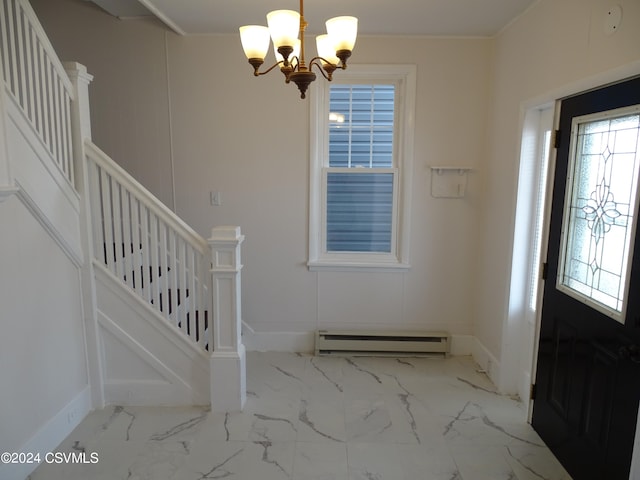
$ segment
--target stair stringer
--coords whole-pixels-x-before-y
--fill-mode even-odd
[[[99,332],[100,353],[104,382],[105,403],[121,405],[169,406],[206,405],[210,403],[210,363],[209,354],[199,348],[103,266],[94,261]]]

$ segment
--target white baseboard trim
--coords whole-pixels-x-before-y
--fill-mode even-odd
[[[315,332],[257,332],[250,327],[247,323],[243,321],[242,326],[242,341],[247,351],[260,351],[289,352],[310,353],[314,352],[315,344]]]
[[[451,335],[451,341],[450,354],[453,356],[467,356],[472,355],[473,350],[474,338],[472,335],[455,335]]]
[[[83,390],[55,415],[28,441],[23,445],[15,449],[16,452],[31,453],[39,453],[42,463],[47,453],[54,451],[59,444],[75,429],[91,410],[91,389],[87,385]],[[38,467],[38,463],[24,464],[8,464],[0,463],[0,478],[7,480],[23,480]]]
[[[500,361],[496,359],[490,351],[475,337],[473,337],[473,345],[471,354],[478,365],[484,370],[491,380],[499,389],[500,381],[500,374],[501,366]]]

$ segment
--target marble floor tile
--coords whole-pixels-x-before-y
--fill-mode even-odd
[[[571,480],[569,476],[559,462],[546,447],[518,446],[510,446],[505,449],[505,458],[512,468],[519,480],[536,480],[542,478],[546,480]]]
[[[402,479],[404,474],[398,451],[396,445],[391,445],[380,443],[373,444],[357,443],[349,443],[347,447],[349,480],[391,480]]]
[[[341,394],[337,395],[332,392],[320,392],[315,394],[309,395],[301,401],[298,419],[299,419],[297,441],[320,442],[325,441],[336,442],[345,442],[347,437],[344,404],[344,400]]]
[[[214,414],[204,407],[154,408],[112,406],[91,413],[58,447],[58,451],[94,453],[99,455],[99,463],[76,465],[41,465],[28,480],[415,480],[572,480],[525,419],[525,409],[519,400],[498,394],[488,378],[469,357],[431,358],[315,357],[301,354],[248,352],[247,357],[247,402],[243,412]]]
[[[211,441],[210,443],[200,442],[193,446],[189,453],[180,467],[169,475],[156,477],[179,480],[203,479],[212,478],[228,478],[236,480],[241,479],[241,470],[243,467],[245,459],[245,452],[247,448],[247,442],[228,441],[230,442]]]
[[[348,480],[348,466],[347,447],[346,443],[334,443],[297,442],[293,468],[293,480]]]
[[[428,445],[398,445],[398,459],[402,468],[403,473],[402,480],[462,480],[462,476],[445,441],[431,443]]]
[[[458,468],[460,477],[464,480],[468,479],[479,480],[521,480],[516,474],[507,460],[504,456],[504,448],[499,447],[473,446],[471,447],[460,447],[452,449],[452,454]]]

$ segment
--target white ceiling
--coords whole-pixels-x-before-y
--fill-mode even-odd
[[[332,16],[351,15],[359,18],[359,35],[423,35],[446,36],[493,36],[538,0],[307,0],[304,6],[304,15],[309,25],[307,31],[314,35],[324,30],[324,21]],[[299,10],[299,0],[89,0],[116,17],[125,18],[153,14],[179,34],[237,33],[239,26],[247,24],[266,24],[265,16],[268,11],[279,9]]]

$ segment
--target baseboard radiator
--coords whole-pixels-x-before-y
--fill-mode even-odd
[[[369,355],[373,356],[430,355],[440,355],[447,356],[450,351],[450,335],[444,332],[396,331],[371,331],[359,330],[353,331],[331,330],[317,330],[315,341],[315,355]]]

